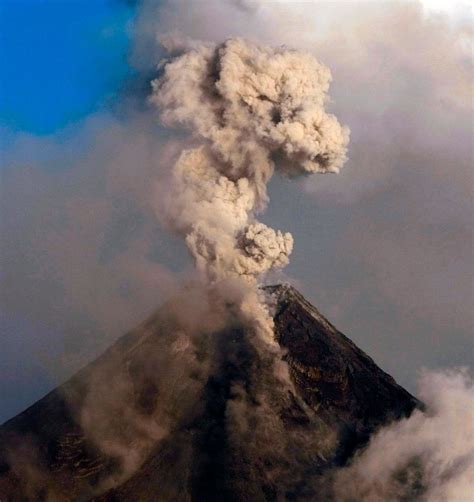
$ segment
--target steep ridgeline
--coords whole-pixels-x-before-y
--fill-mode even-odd
[[[404,389],[398,385],[392,377],[383,371],[361,350],[348,338],[337,330],[330,322],[293,287],[284,285],[268,286],[266,290],[277,297],[277,305],[274,317],[276,327],[275,334],[280,345],[288,350],[286,358],[299,391],[310,406],[318,410],[318,414],[333,425],[337,423],[341,431],[345,432],[347,438],[343,446],[347,446],[347,454],[352,453],[353,446],[364,443],[371,432],[380,425],[407,415],[420,403]]]
[[[199,333],[191,346],[185,335],[189,325],[183,324],[175,303],[163,305],[150,319],[122,338],[99,358],[28,409],[0,427],[0,498],[1,502],[30,500],[67,501],[123,501],[330,500],[330,490],[322,486],[331,470],[345,464],[356,449],[364,445],[372,432],[383,424],[409,414],[420,403],[378,367],[372,360],[336,329],[292,287],[279,285],[264,288],[275,307],[275,335],[284,352],[295,391],[282,391],[267,374],[241,327],[235,326]],[[254,391],[254,382],[261,378],[270,382]]]

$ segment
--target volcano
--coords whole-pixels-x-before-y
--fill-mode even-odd
[[[265,286],[265,294],[274,301],[274,333],[288,366],[295,393],[273,393],[270,380],[268,396],[254,395],[248,385],[249,378],[265,379],[265,368],[255,362],[256,357],[239,326],[224,326],[199,334],[199,343],[191,347],[185,335],[193,320],[184,322],[175,312],[188,308],[186,303],[165,304],[145,322],[119,340],[101,356],[32,406],[0,427],[0,498],[1,502],[30,500],[119,501],[331,500],[330,491],[323,486],[331,471],[347,463],[355,452],[366,444],[372,433],[383,425],[408,415],[422,404],[400,386],[349,339],[341,333],[293,287],[287,285]],[[259,428],[263,431],[257,440],[252,433]]]

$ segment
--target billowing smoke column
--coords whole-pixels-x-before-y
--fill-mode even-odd
[[[182,151],[172,170],[171,180],[159,196],[159,212],[173,230],[183,235],[198,269],[221,298],[236,307],[236,314],[242,324],[247,327],[251,342],[279,380],[291,386],[286,364],[281,362],[281,351],[274,339],[272,318],[256,286],[258,278],[270,270],[283,267],[288,263],[293,244],[292,235],[275,230],[258,221],[255,214],[264,209],[268,200],[266,186],[276,167],[289,176],[314,173],[337,172],[345,161],[349,131],[324,109],[331,76],[329,70],[309,54],[282,48],[276,49],[255,45],[241,39],[232,39],[218,46],[193,44],[180,55],[162,63],[162,76],[152,82],[153,92],[149,100],[159,108],[164,126],[185,126],[200,143],[197,147]]]
[[[339,123],[335,117],[324,110],[331,76],[329,70],[309,54],[283,48],[271,48],[255,45],[241,39],[231,39],[221,45],[195,47],[163,64],[163,75],[153,82],[152,102],[160,108],[162,122],[169,126],[181,125],[189,128],[194,136],[205,140],[199,147],[183,151],[173,170],[172,188],[164,199],[162,205],[173,228],[183,234],[198,267],[212,282],[231,277],[240,277],[252,282],[271,269],[286,266],[293,246],[292,236],[270,228],[257,220],[255,214],[264,209],[268,200],[266,186],[276,168],[290,176],[314,173],[337,172],[345,162],[349,131]]]
[[[167,126],[183,126],[191,131],[193,140],[199,142],[197,147],[183,150],[172,169],[170,183],[163,184],[158,199],[158,213],[173,230],[183,235],[198,268],[211,288],[227,304],[233,305],[240,323],[248,328],[249,338],[262,359],[270,359],[274,374],[282,381],[290,384],[286,365],[281,362],[281,351],[274,338],[272,317],[256,285],[258,278],[270,270],[281,268],[287,264],[294,243],[291,234],[272,229],[256,219],[256,214],[265,208],[268,200],[266,186],[276,167],[289,176],[322,172],[337,172],[345,161],[349,131],[324,109],[331,76],[329,70],[309,54],[282,48],[277,49],[259,46],[240,39],[231,39],[220,45],[214,46],[192,43],[177,56],[161,63],[162,76],[152,82],[153,91],[150,100],[159,110],[162,123]]]

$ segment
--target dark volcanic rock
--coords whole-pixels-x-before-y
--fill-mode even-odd
[[[408,415],[420,403],[404,389],[398,385],[392,377],[383,371],[361,350],[349,339],[341,333],[313,306],[292,286],[279,285],[265,288],[277,297],[277,305],[274,317],[276,327],[275,331],[278,342],[288,350],[286,358],[298,389],[304,397],[305,401],[318,410],[321,417],[332,424],[338,423],[347,438],[341,445],[346,452],[344,456],[352,453],[352,448],[366,441],[369,434],[382,424]]]
[[[279,459],[246,455],[245,448],[237,451],[230,435],[228,421],[229,404],[235,397],[235,385],[248,386],[250,372],[255,372],[255,355],[239,327],[201,336],[202,346],[190,356],[178,335],[184,329],[166,305],[147,321],[117,342],[107,352],[60,387],[0,428],[0,501],[43,500],[149,501],[274,500],[279,496],[292,500],[319,500],[303,481],[343,463],[364,443],[373,431],[392,420],[408,415],[420,403],[400,386],[347,338],[337,330],[291,286],[272,286],[264,289],[275,301],[275,336],[283,349],[297,393],[275,407],[289,438],[316,437],[314,452],[301,480],[286,484],[265,474],[269,470],[292,473],[292,465],[278,466]],[[329,434],[336,438],[333,452],[329,456],[322,445]],[[156,417],[166,417],[166,433],[156,429]],[[166,371],[167,365],[184,367],[180,373]],[[100,406],[90,409],[91,395]],[[299,455],[297,444],[289,462]]]

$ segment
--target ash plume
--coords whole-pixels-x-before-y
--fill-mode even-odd
[[[197,147],[183,150],[172,169],[169,182],[158,196],[158,211],[170,228],[183,236],[199,270],[211,285],[230,279],[237,279],[244,284],[254,285],[267,271],[284,267],[288,262],[293,246],[293,239],[290,233],[275,230],[258,221],[257,214],[264,210],[268,201],[267,184],[276,169],[289,176],[317,173],[338,172],[345,162],[349,131],[332,115],[326,112],[327,94],[331,78],[330,71],[310,54],[284,48],[273,48],[257,45],[242,39],[231,39],[220,45],[193,44],[184,53],[161,63],[162,75],[152,82],[153,92],[149,100],[159,108],[162,123],[170,127],[181,126],[189,130],[193,139],[201,142]],[[266,337],[272,339],[271,328]]]

